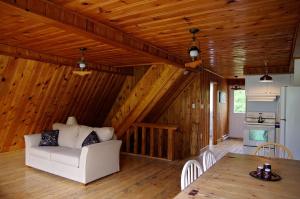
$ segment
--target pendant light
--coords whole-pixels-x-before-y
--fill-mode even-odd
[[[81,49],[80,47],[80,52],[81,56],[80,60],[78,62],[79,70],[74,70],[73,73],[74,74],[82,76],[88,75],[92,73],[92,71],[86,69],[87,65],[85,60],[84,55],[87,49],[87,48],[82,47]]]
[[[192,61],[195,61],[199,55],[200,54],[199,43],[198,43],[195,35],[199,32],[199,29],[197,28],[192,28],[188,31],[193,34],[192,39],[191,47],[188,50],[189,56],[191,57]]]
[[[234,76],[236,81],[236,83],[230,88],[233,90],[241,90],[242,89],[240,85],[239,86],[237,82],[239,81],[237,81],[238,77],[239,76]]]
[[[87,48],[82,47],[81,49],[80,47],[81,58],[79,62],[78,63],[78,64],[80,68],[80,70],[84,70],[86,66],[85,57],[84,59],[84,54],[87,49]]]
[[[265,74],[264,75],[260,77],[260,82],[264,83],[268,83],[273,82],[273,80],[271,76],[269,75],[268,74],[267,61],[266,60],[264,61],[265,67]]]

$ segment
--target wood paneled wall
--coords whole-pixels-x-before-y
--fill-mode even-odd
[[[143,76],[149,67],[145,66],[141,66],[136,69],[133,70],[133,75],[131,76],[127,76],[117,97],[106,119],[104,123],[105,126],[110,126],[112,125],[111,121],[113,117],[117,112],[122,105],[124,104],[128,97],[131,92],[137,83]]]
[[[62,66],[29,60],[0,55],[0,76],[3,76],[0,85],[0,152],[20,149],[24,147],[24,134],[29,134],[51,128],[52,122],[65,122],[68,116],[73,115],[76,117],[79,123],[94,126],[101,126],[105,119],[127,76],[122,75],[98,72],[94,72],[88,76],[82,77],[72,74],[73,67],[66,66]]]
[[[175,143],[175,159],[191,156],[199,153],[201,149],[208,145],[209,141],[209,102],[210,82],[213,81],[218,83],[218,90],[225,92],[228,96],[228,85],[226,80],[206,71],[201,73],[190,73],[189,75],[181,76],[165,94],[155,105],[142,122],[151,123],[174,124],[179,125],[180,131],[176,134]],[[123,85],[122,89],[117,98],[105,122],[106,125],[111,125],[111,121],[116,112],[126,100],[145,71],[135,71],[135,76],[128,76]],[[217,116],[218,120],[217,129],[218,134],[217,136],[218,140],[228,133],[228,99],[225,104],[217,103],[218,107],[218,112]],[[192,103],[196,103],[196,109],[192,109]],[[200,107],[202,103],[203,108]]]
[[[203,73],[198,73],[196,78],[192,80],[191,84],[186,87],[183,91],[160,117],[157,122],[160,123],[166,123],[179,125],[180,131],[180,137],[176,139],[175,147],[176,153],[180,158],[187,157],[190,155],[195,155],[199,154],[200,150],[209,144],[209,104],[210,82],[214,81],[218,83],[218,89],[226,93],[228,97],[227,84],[226,80],[207,72],[201,72]],[[228,98],[227,100],[225,104],[218,103],[218,139],[228,132],[228,122],[227,118],[228,102]],[[195,109],[192,108],[192,104],[195,104]]]
[[[184,69],[165,64],[156,64],[151,66],[135,86],[130,93],[127,98],[114,115],[111,121],[116,133],[118,137],[121,137],[133,123],[137,122],[141,122],[154,107],[157,103],[167,92],[176,82],[183,74]]]

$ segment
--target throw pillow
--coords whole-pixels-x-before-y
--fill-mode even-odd
[[[82,147],[93,144],[100,143],[100,141],[95,131],[92,131],[85,139],[82,144]]]
[[[48,131],[42,132],[41,137],[40,143],[39,146],[58,146],[58,139],[59,131],[57,130],[50,130]]]
[[[75,148],[81,149],[82,148],[82,144],[86,137],[93,131],[96,131],[92,128],[94,127],[91,127],[83,125],[79,125],[79,133],[76,143]],[[98,137],[100,141],[100,137],[98,135]]]

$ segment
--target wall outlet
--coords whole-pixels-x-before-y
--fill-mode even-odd
[[[192,105],[192,109],[196,109],[196,104],[194,102]]]

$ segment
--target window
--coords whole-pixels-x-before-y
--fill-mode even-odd
[[[245,90],[234,90],[234,113],[245,113],[246,107],[246,101]]]

